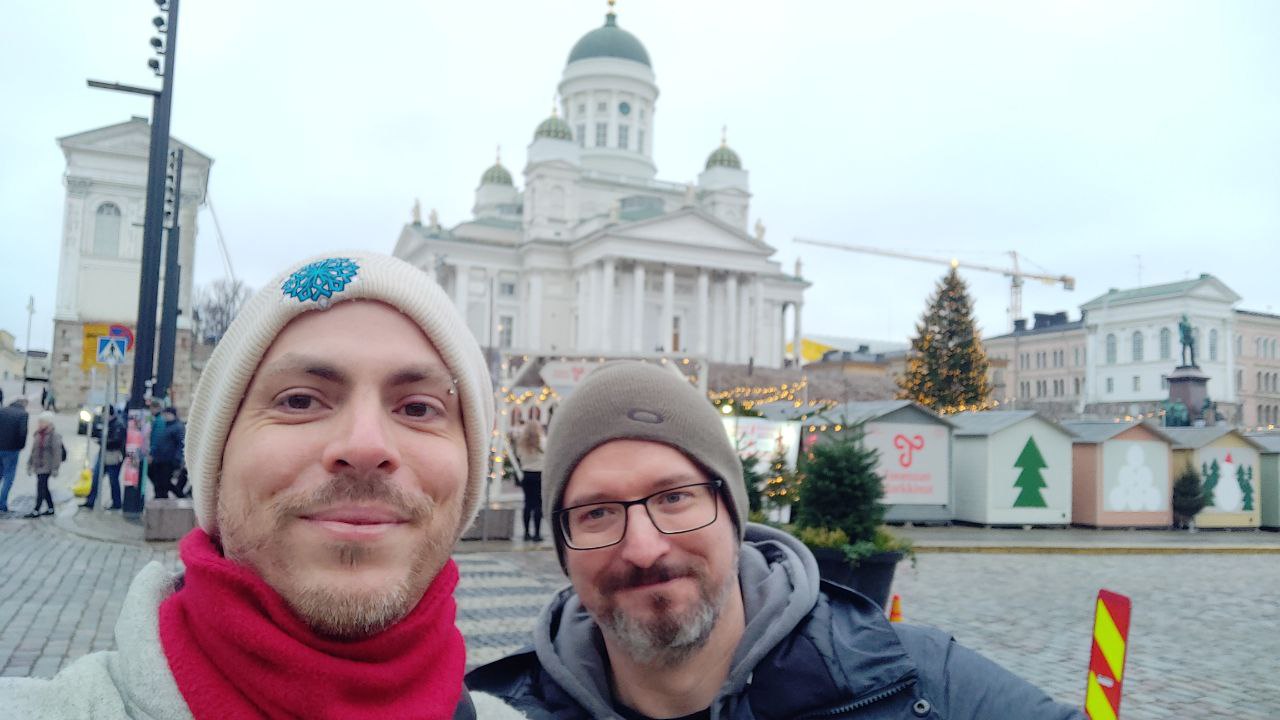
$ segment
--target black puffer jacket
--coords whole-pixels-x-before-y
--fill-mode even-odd
[[[24,408],[11,405],[0,409],[0,451],[15,451],[22,450],[25,446],[28,434],[28,414]]]
[[[859,720],[955,719],[1084,720],[1081,711],[1054,702],[1040,690],[934,629],[888,623],[879,607],[861,595],[841,586],[817,582],[817,567],[808,551],[784,533],[751,525],[739,567],[748,625],[723,688],[711,707],[712,720],[800,720],[806,718],[843,718]],[[470,672],[467,687],[496,695],[534,719],[577,720],[615,718],[599,633],[570,588],[563,590],[540,617],[532,647]]]

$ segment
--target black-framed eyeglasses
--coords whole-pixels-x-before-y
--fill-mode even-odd
[[[630,506],[643,505],[650,520],[660,533],[672,535],[694,531],[714,523],[718,517],[718,492],[724,482],[717,479],[712,481],[667,488],[635,500],[588,503],[565,508],[554,513],[556,526],[568,547],[577,550],[599,549],[620,543],[626,535]]]

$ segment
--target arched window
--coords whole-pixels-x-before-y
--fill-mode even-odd
[[[1159,351],[1161,360],[1168,360],[1171,356],[1171,332],[1169,328],[1161,328],[1159,336]]]
[[[1237,358],[1241,357],[1243,354],[1243,335],[1237,335],[1235,339],[1235,354]]]
[[[1276,359],[1277,355],[1277,341],[1273,338],[1270,343],[1270,355],[1271,359]]]
[[[119,257],[121,212],[115,204],[108,202],[99,206],[96,213],[93,250],[94,255],[106,257]]]
[[[1143,334],[1139,331],[1135,331],[1132,335],[1132,358],[1133,362],[1142,362],[1144,353],[1143,340]]]
[[[1262,392],[1264,388],[1263,387],[1262,373],[1259,371],[1256,375],[1256,387],[1258,392]]]
[[[1106,360],[1107,364],[1115,364],[1117,357],[1117,346],[1116,337],[1113,333],[1106,336],[1105,344]]]
[[[1208,358],[1212,361],[1216,361],[1218,357],[1218,333],[1216,329],[1211,329],[1209,333]]]

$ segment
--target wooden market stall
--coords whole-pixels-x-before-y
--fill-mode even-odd
[[[1074,435],[1072,469],[1072,523],[1098,527],[1166,527],[1172,524],[1171,494],[1172,440],[1159,429],[1145,422],[1069,421],[1061,425]]]
[[[885,521],[892,522],[946,523],[952,520],[954,499],[951,471],[952,465],[951,423],[920,404],[907,400],[849,402],[822,412],[819,418],[809,418],[802,429],[806,443],[811,443],[836,430],[861,425],[866,445],[879,451],[878,470],[884,485]]]
[[[1280,433],[1273,431],[1269,432],[1248,433],[1246,437],[1261,446],[1259,465],[1259,482],[1260,526],[1267,529],[1280,530]]]
[[[953,424],[954,519],[986,525],[1067,525],[1071,522],[1072,496],[1072,435],[1059,425],[1032,411],[983,411],[957,414],[947,417]]]
[[[1195,516],[1195,524],[1202,528],[1218,528],[1259,527],[1261,518],[1259,507],[1259,463],[1261,446],[1226,424],[1204,427],[1177,427],[1163,428],[1163,432],[1174,440],[1172,474],[1178,475],[1188,462],[1200,472],[1203,485],[1213,491],[1213,503]]]

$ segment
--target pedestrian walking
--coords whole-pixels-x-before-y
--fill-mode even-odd
[[[159,499],[168,498],[171,494],[177,497],[183,497],[182,491],[174,483],[174,476],[181,468],[185,430],[185,426],[178,418],[177,409],[167,406],[161,413],[162,427],[152,438],[152,455],[148,470],[148,477],[153,484],[155,497]]]
[[[516,449],[523,475],[521,482],[524,498],[522,514],[525,540],[541,541],[542,503],[542,484],[541,480],[544,452],[543,448],[545,435],[540,421],[532,416],[523,425],[517,439]]]
[[[95,462],[90,491],[81,507],[92,509],[96,503],[100,477],[99,466],[105,471],[108,477],[111,496],[111,504],[107,510],[118,510],[122,508],[119,478],[124,456],[126,440],[126,428],[123,420],[114,406],[108,405],[104,430],[100,427],[98,433],[100,462]],[[102,439],[104,431],[106,436],[105,444]]]
[[[26,514],[24,518],[34,518],[44,515],[53,515],[55,511],[51,494],[48,486],[49,478],[57,474],[59,468],[65,457],[65,449],[60,435],[53,426],[54,416],[52,412],[44,411],[38,417],[36,430],[33,436],[33,445],[27,463],[27,471],[29,475],[35,475],[37,479],[37,500],[34,510]],[[47,510],[41,511],[42,505],[47,506]]]
[[[26,409],[27,402],[25,398],[17,398],[7,407],[0,409],[0,512],[8,512],[8,497],[16,475],[20,451],[26,446],[28,428],[28,415]]]

